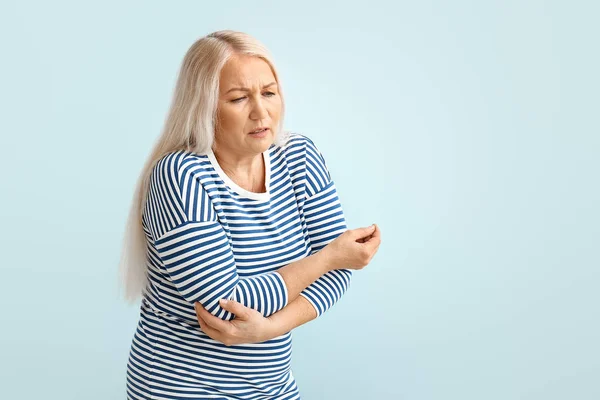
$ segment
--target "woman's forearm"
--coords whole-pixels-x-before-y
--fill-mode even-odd
[[[325,248],[314,254],[289,264],[277,270],[284,280],[287,289],[288,297],[288,305],[297,298],[302,291],[325,273],[335,269],[334,261]]]
[[[302,296],[298,296],[297,298],[282,309],[267,318],[272,322],[273,331],[270,338],[276,337],[284,334],[303,324],[317,318],[317,313],[314,307],[307,299]]]

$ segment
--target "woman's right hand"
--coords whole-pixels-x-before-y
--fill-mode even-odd
[[[381,242],[381,232],[378,226],[375,224],[370,227],[353,229],[345,231],[321,250],[321,252],[326,252],[329,259],[330,259],[334,269],[344,268],[356,270],[360,270],[370,263],[371,260],[377,251]]]

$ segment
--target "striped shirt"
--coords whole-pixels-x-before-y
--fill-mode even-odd
[[[172,152],[161,158],[152,171],[142,223],[147,239],[148,284],[144,290],[139,321],[131,345],[127,368],[127,399],[300,399],[300,394],[291,370],[292,337],[290,332],[260,343],[227,346],[211,338],[202,331],[197,320],[193,304],[198,301],[211,313],[225,320],[233,319],[233,315],[219,306],[219,298],[232,299],[258,311],[267,317],[288,305],[288,292],[284,281],[277,269],[317,252],[348,228],[334,184],[323,157],[312,140],[302,134],[292,133],[284,146],[271,145],[264,153],[266,193],[254,193],[241,188],[223,172],[212,151],[204,155],[184,151]],[[301,292],[320,316],[337,302],[347,289],[352,275],[350,269],[338,269],[326,273]]]

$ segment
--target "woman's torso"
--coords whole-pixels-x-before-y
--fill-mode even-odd
[[[297,399],[299,395],[291,370],[291,332],[261,343],[227,346],[210,338],[200,330],[193,305],[180,296],[157,256],[151,235],[147,232],[149,282],[143,297],[140,313],[140,320],[133,340],[128,367],[128,391],[131,398],[155,395],[170,398],[186,395],[198,398],[242,398]],[[219,220],[227,235],[235,260],[239,277],[246,277],[273,271],[296,260],[306,257],[311,251],[302,212],[304,189],[296,172],[302,169],[301,138],[292,136],[286,147],[272,146],[265,154],[267,193],[254,193],[243,190],[224,175],[213,155],[200,155],[189,153],[188,157],[195,157],[200,168],[195,176],[211,199]]]

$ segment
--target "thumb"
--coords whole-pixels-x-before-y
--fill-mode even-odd
[[[361,228],[357,228],[352,230],[352,237],[355,239],[363,238],[368,236],[372,234],[375,230],[375,224],[371,225],[372,226]]]
[[[233,300],[224,299],[220,299],[220,306],[227,311],[232,313],[239,319],[248,319],[248,312],[246,308],[241,304]]]

